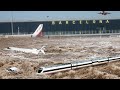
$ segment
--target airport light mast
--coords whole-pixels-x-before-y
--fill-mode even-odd
[[[11,20],[11,24],[12,36],[13,34],[13,11],[11,11],[11,18],[12,16]]]

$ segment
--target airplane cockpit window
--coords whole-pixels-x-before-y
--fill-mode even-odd
[[[38,73],[41,73],[43,69],[41,67],[38,71]]]

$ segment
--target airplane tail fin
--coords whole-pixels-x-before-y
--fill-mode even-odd
[[[44,54],[45,54],[45,50],[44,52],[46,46],[42,46],[41,49],[39,49],[40,52]]]
[[[41,32],[43,28],[43,24],[40,24],[35,31],[31,36],[32,37],[37,37],[41,36],[41,33],[43,32]]]

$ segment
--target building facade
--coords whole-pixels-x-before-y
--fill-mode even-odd
[[[120,33],[120,19],[107,19],[105,20],[63,20],[59,21],[61,20],[51,21],[40,21],[24,22],[0,22],[0,34],[29,34],[33,33],[38,26],[39,24],[43,24],[43,31],[42,29],[43,35],[56,35],[73,34],[90,34],[107,33]],[[13,25],[13,30],[12,28]]]

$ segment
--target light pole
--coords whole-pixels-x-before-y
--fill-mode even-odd
[[[19,34],[19,25],[18,27],[18,36]]]
[[[13,11],[11,11],[11,18],[12,16],[11,20],[11,24],[12,36],[13,34]]]

